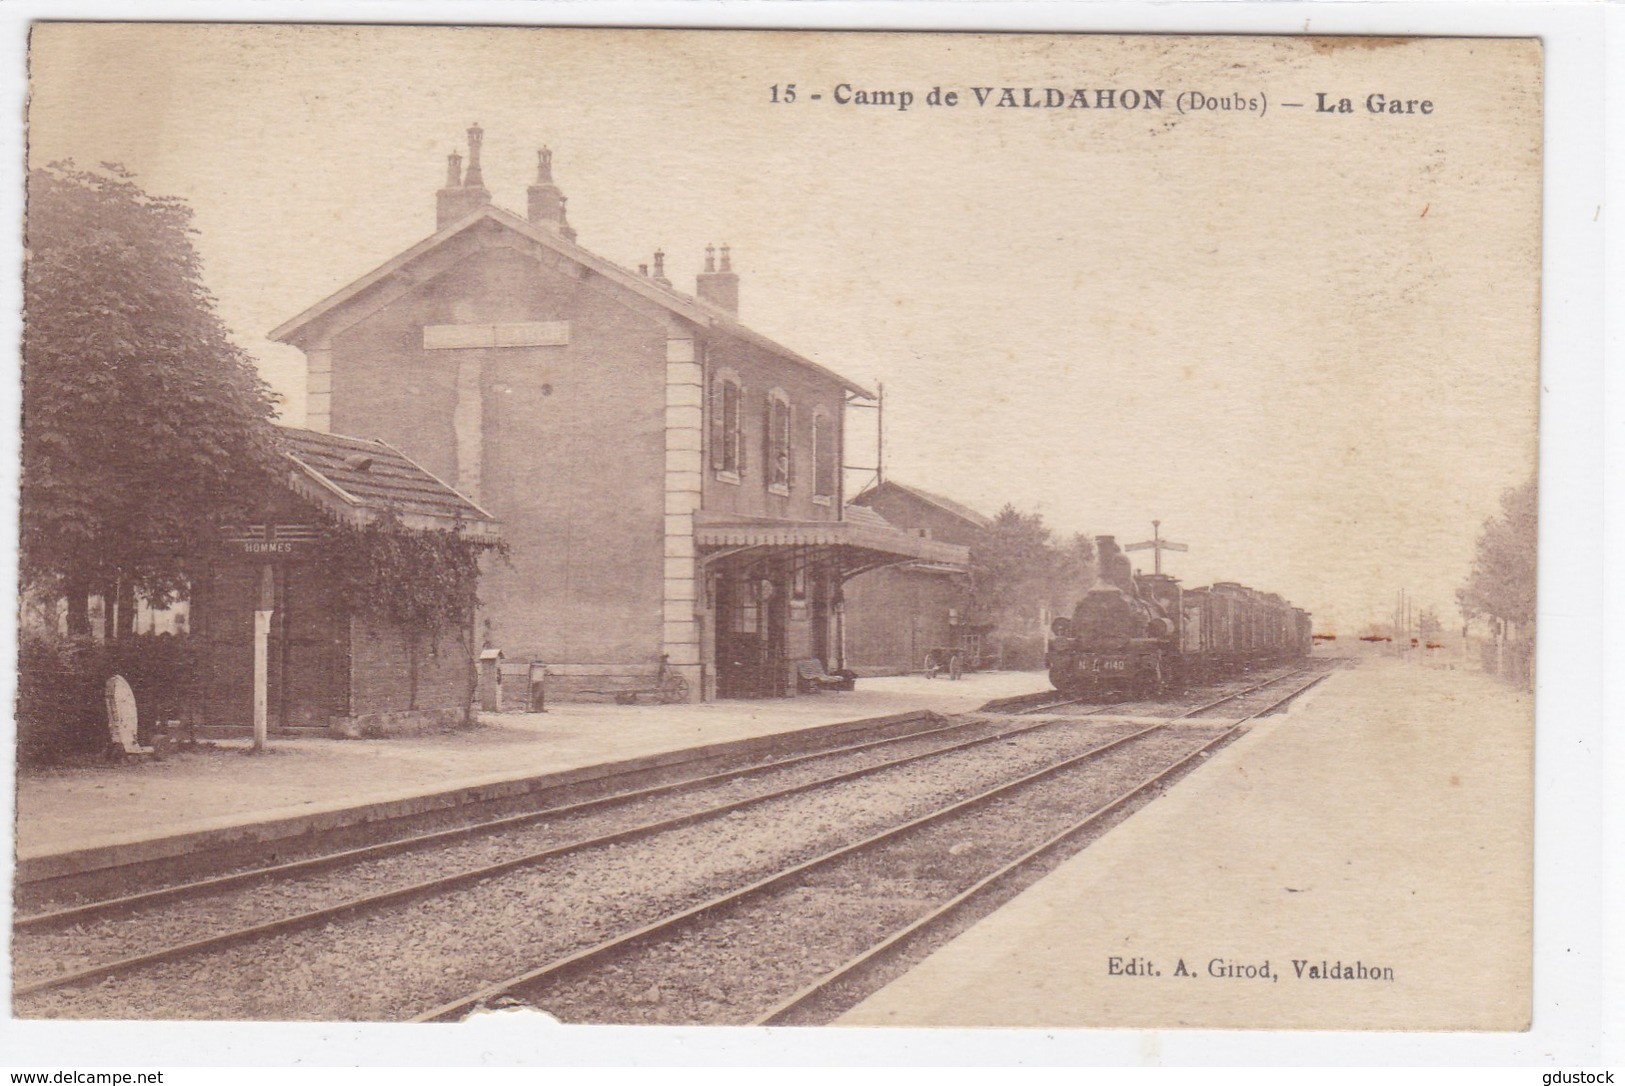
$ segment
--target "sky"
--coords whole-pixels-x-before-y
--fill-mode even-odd
[[[1529,41],[1459,40],[1333,47],[1323,40],[556,31],[399,28],[44,25],[33,33],[29,160],[122,163],[150,191],[186,199],[219,313],[282,397],[286,422],[304,420],[303,355],[266,339],[267,331],[434,232],[434,194],[470,122],[484,127],[484,174],[495,203],[522,213],[538,147],[547,143],[581,245],[630,267],[662,248],[675,285],[690,291],[707,243],[732,245],[746,323],[862,384],[886,386],[886,474],[993,512],[1008,501],[1062,531],[1148,539],[1153,518],[1190,550],[1166,560],[1187,585],[1240,580],[1315,612],[1318,628],[1353,633],[1389,614],[1401,589],[1451,623],[1481,524],[1535,467],[1538,336],[1540,53]],[[1004,108],[978,105],[973,87],[1046,89],[1162,89],[1163,110]],[[847,462],[873,462],[872,412],[851,412]],[[1370,114],[1369,94],[1433,103],[1429,114]],[[859,91],[912,91],[910,108],[837,102]],[[1259,108],[1180,111],[1190,94]],[[1316,110],[1317,94],[1352,102],[1349,115]],[[933,86],[960,94],[956,107],[923,104]]]

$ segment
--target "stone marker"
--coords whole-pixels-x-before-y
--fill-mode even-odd
[[[118,756],[139,755],[149,756],[155,753],[154,748],[139,745],[137,738],[137,707],[133,693],[127,681],[120,674],[109,677],[105,687],[105,694],[110,740],[109,754]]]

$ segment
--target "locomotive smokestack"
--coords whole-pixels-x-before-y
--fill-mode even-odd
[[[1126,592],[1135,593],[1131,563],[1115,541],[1115,537],[1107,535],[1096,536],[1095,542],[1097,557],[1097,580],[1102,583],[1116,587]]]

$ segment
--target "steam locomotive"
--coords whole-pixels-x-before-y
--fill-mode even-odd
[[[1111,535],[1096,537],[1098,584],[1079,601],[1071,618],[1055,619],[1046,657],[1051,683],[1068,696],[1083,697],[1110,692],[1151,695],[1163,690],[1216,680],[1279,661],[1309,656],[1312,646],[1312,616],[1272,593],[1263,593],[1230,581],[1184,590],[1173,576],[1136,574]]]

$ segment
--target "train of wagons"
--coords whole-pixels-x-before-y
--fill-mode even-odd
[[[1168,689],[1209,682],[1310,654],[1313,642],[1311,616],[1278,596],[1226,581],[1186,590],[1169,574],[1136,574],[1112,536],[1096,537],[1098,572],[1096,585],[1077,605],[1072,616],[1055,619],[1047,655],[1050,679],[1056,689],[1072,697],[1086,697],[1109,693],[1152,694]]]

